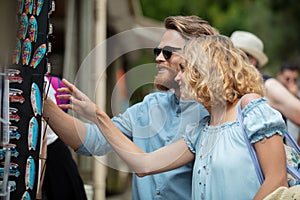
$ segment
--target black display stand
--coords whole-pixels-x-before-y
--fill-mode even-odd
[[[39,164],[39,159],[41,144],[41,140],[44,134],[41,127],[42,119],[41,114],[34,115],[34,112],[31,100],[31,92],[32,84],[34,83],[38,86],[41,96],[40,102],[43,106],[43,94],[45,90],[44,81],[44,76],[48,70],[48,64],[47,55],[51,48],[49,50],[49,28],[50,20],[49,18],[52,11],[52,6],[54,5],[51,0],[46,0],[42,1],[36,0],[32,0],[34,8],[32,12],[26,12],[26,2],[31,2],[26,0],[22,1],[17,0],[16,3],[18,9],[16,9],[17,27],[17,37],[22,45],[21,50],[20,59],[17,63],[13,63],[9,68],[10,69],[20,70],[20,77],[24,80],[20,83],[11,81],[8,88],[20,90],[25,100],[23,103],[19,102],[10,102],[10,108],[16,108],[20,118],[18,121],[14,120],[10,120],[10,126],[14,126],[18,128],[17,131],[22,136],[18,139],[14,138],[10,139],[9,143],[15,145],[15,149],[19,154],[17,157],[11,156],[11,163],[17,164],[17,169],[20,173],[18,177],[10,175],[8,180],[16,182],[16,189],[10,193],[10,199],[18,200],[23,198],[27,195],[29,195],[31,199],[36,199],[37,187],[40,167]],[[31,42],[32,50],[30,54],[30,62],[27,64],[23,64],[22,60],[23,46],[23,41],[30,37],[28,29],[25,38],[20,38],[20,28],[22,25],[20,21],[22,15],[24,16],[25,13],[29,22],[31,16],[35,17],[37,24],[37,36],[36,40]],[[35,150],[29,148],[28,141],[29,140],[28,135],[30,124],[30,120],[35,117],[38,125],[38,130],[37,141]],[[32,157],[34,165],[34,175],[33,186],[32,188],[28,187],[28,183],[24,183],[27,175],[26,170],[29,157]],[[46,44],[46,52],[37,66],[33,68],[30,63],[37,48],[43,44]],[[43,2],[39,15],[34,11],[39,2]],[[23,1],[23,5],[19,3]]]

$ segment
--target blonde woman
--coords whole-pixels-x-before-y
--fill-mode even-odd
[[[186,61],[181,64],[181,70],[176,78],[183,92],[184,98],[195,99],[209,111],[210,117],[205,118],[198,123],[191,123],[187,128],[183,139],[150,153],[145,153],[122,134],[113,124],[106,114],[75,87],[67,81],[63,81],[72,95],[70,99],[75,111],[97,124],[113,148],[128,164],[139,177],[170,170],[181,166],[195,159],[192,182],[192,199],[219,199],[226,200],[239,199],[243,200],[250,199],[262,199],[277,188],[281,186],[287,186],[286,170],[285,166],[286,162],[282,137],[286,127],[280,113],[269,106],[263,97],[264,90],[261,76],[254,66],[249,63],[245,54],[233,46],[230,40],[226,36],[218,35],[215,36],[204,36],[200,38],[189,40],[184,49],[184,57]],[[264,182],[260,186],[248,149],[244,140],[242,131],[237,120],[237,105],[240,100],[247,134],[257,153],[264,176]]]
[[[191,16],[170,16],[165,19],[165,31],[157,48],[154,48],[154,53],[157,71],[156,75],[153,82],[157,90],[146,95],[142,101],[136,104],[131,106],[123,112],[113,117],[112,120],[117,127],[129,138],[146,152],[151,152],[175,141],[181,138],[187,124],[198,121],[209,114],[202,105],[194,101],[180,101],[180,90],[178,84],[174,79],[178,72],[181,61],[181,53],[186,41],[193,37],[199,37],[206,35],[218,34],[218,31],[206,21],[197,16]],[[107,154],[111,149],[109,145],[95,124],[91,123],[85,123],[77,118],[62,112],[50,99],[44,101],[43,116],[47,117],[50,126],[61,139],[79,154],[89,156],[94,155],[101,156]],[[184,200],[191,200],[191,186],[193,162],[171,171],[157,175],[151,175],[146,178],[141,179],[135,175],[132,176],[132,200],[156,199],[171,200],[177,199]]]

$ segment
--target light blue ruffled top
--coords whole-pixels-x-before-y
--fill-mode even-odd
[[[192,199],[221,200],[236,200],[240,199],[242,200],[253,199],[260,186],[251,157],[243,137],[242,131],[238,121],[226,123],[219,126],[208,126],[209,118],[207,117],[197,124],[192,125],[188,128],[187,133],[184,137],[191,151],[196,153],[193,174]],[[270,137],[278,132],[282,137],[285,132],[286,128],[285,124],[280,113],[269,106],[264,98],[260,98],[252,101],[242,110],[246,132],[251,142],[254,143],[266,137]]]

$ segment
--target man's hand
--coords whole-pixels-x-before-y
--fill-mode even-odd
[[[297,84],[288,82],[287,87],[287,88],[293,95],[297,97],[298,95],[298,88]]]

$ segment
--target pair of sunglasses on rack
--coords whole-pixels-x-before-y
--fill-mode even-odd
[[[155,58],[160,55],[161,51],[163,55],[166,60],[170,59],[174,51],[181,50],[181,48],[173,47],[170,46],[166,46],[162,48],[155,47],[157,48],[153,48],[155,49],[153,50]]]

